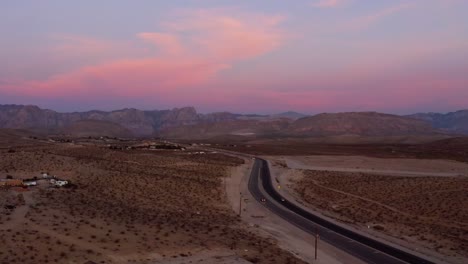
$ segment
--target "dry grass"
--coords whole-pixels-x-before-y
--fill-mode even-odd
[[[218,154],[200,155],[187,155],[182,152],[166,151],[112,151],[104,148],[66,144],[51,144],[42,146],[29,146],[13,153],[3,150],[0,161],[0,178],[10,174],[16,177],[29,177],[38,175],[43,170],[72,181],[77,185],[76,189],[37,188],[31,195],[33,200],[23,223],[13,228],[2,229],[2,225],[9,220],[5,217],[0,218],[0,263],[83,263],[89,260],[99,263],[149,263],[156,260],[178,258],[195,254],[200,251],[213,250],[229,250],[255,263],[302,263],[291,254],[278,248],[273,241],[259,237],[248,230],[240,221],[227,203],[222,185],[222,179],[231,167],[241,164],[242,160]],[[2,190],[0,194],[1,209],[13,192]]]
[[[376,230],[410,241],[417,241],[430,248],[446,255],[468,257],[468,251],[468,177],[406,177],[384,176],[360,173],[333,172],[323,171],[305,171],[305,176],[294,185],[295,191],[308,203],[334,217],[342,221],[372,227]]]

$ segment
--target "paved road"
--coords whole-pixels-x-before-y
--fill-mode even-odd
[[[265,160],[257,158],[254,164],[249,181],[249,190],[255,199],[261,202],[261,198],[266,198],[265,206],[274,213],[307,232],[313,234],[318,233],[321,241],[324,241],[368,263],[381,264],[390,264],[413,263],[418,264],[435,263],[427,260],[381,242],[352,231],[328,221],[301,208],[282,197],[273,186],[268,165]]]

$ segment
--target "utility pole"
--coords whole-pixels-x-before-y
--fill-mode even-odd
[[[317,255],[318,241],[319,237],[318,230],[317,226],[315,226],[315,259],[316,261],[318,256]]]
[[[239,216],[241,216],[242,208],[242,192],[240,192],[239,207]]]

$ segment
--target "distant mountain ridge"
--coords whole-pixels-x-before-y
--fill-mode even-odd
[[[460,111],[445,113],[447,114],[435,113],[419,113],[406,116],[408,117],[428,122],[435,128],[451,132],[457,133],[468,134],[468,110],[460,110]]]
[[[147,136],[159,136],[179,138],[206,138],[226,135],[235,136],[291,136],[295,137],[345,135],[379,136],[396,135],[424,135],[441,132],[437,129],[442,129],[447,132],[468,133],[468,111],[464,110],[453,114],[418,114],[407,116],[401,116],[371,112],[353,112],[349,113],[321,114],[310,116],[294,112],[288,112],[271,115],[248,115],[223,112],[204,114],[198,113],[194,107],[175,108],[170,110],[153,110],[147,111],[130,108],[112,111],[96,111],[61,113],[31,105],[0,105],[0,128],[21,129],[26,129],[49,134],[73,134],[83,136],[101,134],[105,135],[146,137]]]
[[[173,126],[188,125],[196,123],[203,119],[215,118],[216,114],[203,116],[197,113],[193,107],[177,108],[170,110],[163,110],[145,111],[134,109],[125,109],[107,112],[94,110],[86,112],[62,113],[46,109],[41,109],[37,106],[9,105],[0,105],[0,128],[27,129],[32,129],[46,133],[59,133],[76,122],[86,120],[91,120],[115,123],[129,130],[135,136],[147,136],[152,135],[158,130],[165,127]]]
[[[320,114],[299,119],[293,123],[288,129],[289,134],[293,135],[312,136],[354,135],[369,136],[383,136],[404,135],[417,134],[422,135],[435,132],[429,123],[422,121],[394,115],[371,112],[351,112],[347,113],[335,113],[331,114],[327,113]]]
[[[287,111],[282,113],[271,115],[274,117],[278,117],[294,119],[299,119],[307,116],[307,115],[300,113],[292,111]]]

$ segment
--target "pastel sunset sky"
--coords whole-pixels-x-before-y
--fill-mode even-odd
[[[400,114],[433,111],[444,112],[468,108],[468,0],[178,0],[40,0],[5,0],[0,3],[0,104],[33,104],[60,111],[109,110],[129,107],[143,109],[164,109],[194,105],[200,112],[229,111],[239,113],[272,113],[292,110],[307,113],[354,111],[376,111]]]

